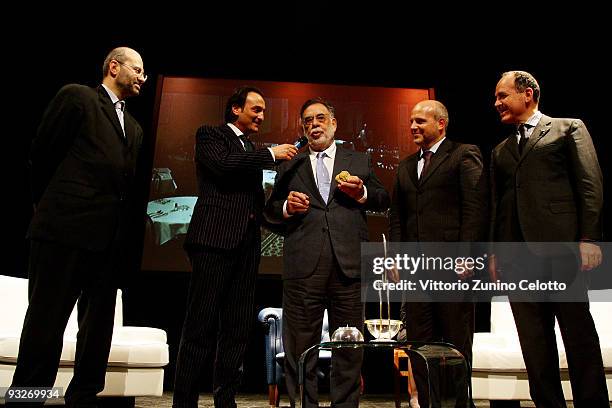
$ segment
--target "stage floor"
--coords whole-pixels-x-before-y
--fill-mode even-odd
[[[148,398],[140,397],[136,398],[136,408],[170,408],[172,405],[172,393],[164,393],[163,397],[154,397]],[[238,407],[251,408],[269,408],[267,395],[261,394],[244,394],[237,396],[236,400]],[[360,404],[360,408],[395,408],[392,395],[383,395],[367,396],[361,397]],[[214,408],[212,394],[200,394],[199,408]],[[489,401],[481,401],[475,401],[476,408],[489,408]],[[285,408],[289,407],[289,401],[281,395],[280,407]],[[531,401],[521,401],[521,407],[536,407]],[[329,401],[322,397],[320,407],[330,407]],[[402,402],[402,408],[408,407],[408,401]],[[572,408],[574,405],[569,402],[567,408]]]

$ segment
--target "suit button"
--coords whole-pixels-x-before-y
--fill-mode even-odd
[[[249,214],[249,219],[251,219],[251,220],[255,218],[255,215],[252,213]]]

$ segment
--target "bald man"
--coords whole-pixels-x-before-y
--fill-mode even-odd
[[[487,183],[481,154],[478,146],[456,143],[446,138],[449,119],[447,108],[439,101],[427,100],[416,104],[411,113],[411,133],[415,143],[420,147],[419,151],[400,162],[394,188],[390,214],[390,238],[394,242],[475,242],[484,240],[487,226]],[[474,327],[474,305],[467,293],[465,298],[454,298],[452,302],[431,301],[426,303],[404,302],[401,310],[408,340],[423,341],[442,341],[451,343],[471,362]],[[429,392],[426,370],[421,361],[412,360],[420,407],[428,406]],[[456,407],[469,407],[465,373],[459,373],[456,379],[458,397]],[[440,407],[436,369],[429,369],[432,390],[431,401],[433,407]],[[445,278],[438,272],[434,278],[453,281],[469,279],[470,273],[456,275],[451,270]]]
[[[143,136],[142,128],[125,109],[125,99],[138,95],[146,79],[142,57],[133,49],[122,47],[111,50],[104,60],[102,84],[94,88],[73,84],[64,86],[48,106],[31,147],[32,194],[35,210],[28,233],[31,244],[29,264],[29,305],[24,324],[12,387],[50,387],[54,384],[60,360],[63,333],[75,303],[79,300],[79,331],[77,339],[74,374],[65,396],[67,406],[96,406],[96,394],[104,389],[106,367],[110,350],[119,270],[124,258],[125,249],[130,247],[127,224],[137,159]]]

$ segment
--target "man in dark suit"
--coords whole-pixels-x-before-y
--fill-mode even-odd
[[[296,146],[288,144],[255,150],[248,136],[257,132],[264,119],[265,103],[261,91],[252,87],[244,87],[237,90],[228,100],[225,111],[226,124],[218,127],[201,126],[196,133],[196,167],[199,190],[199,195],[188,231],[185,244],[193,269],[187,301],[187,308],[177,360],[173,407],[198,407],[199,378],[203,370],[206,358],[216,351],[213,385],[215,407],[235,407],[235,394],[241,377],[243,360],[254,316],[253,312],[255,287],[261,249],[260,229],[264,200],[262,168],[273,167],[275,160],[290,160],[297,152]]]
[[[442,103],[432,100],[426,100],[416,104],[411,113],[411,133],[420,151],[400,161],[394,189],[390,214],[390,237],[392,242],[475,242],[484,240],[487,228],[487,184],[481,153],[477,146],[453,142],[446,138],[449,119],[447,110]],[[467,291],[464,296],[453,296],[453,301],[412,302],[407,300],[402,303],[402,315],[408,340],[421,341],[443,341],[454,344],[471,364],[474,327],[474,305]],[[427,371],[421,361],[412,360],[418,393],[419,405],[429,406]],[[464,373],[458,373],[456,380],[458,394],[457,407],[467,407],[467,379]],[[435,370],[431,368],[432,407],[440,407],[440,401]],[[452,271],[448,272],[447,280],[468,279],[471,272],[466,270],[462,275],[457,275]],[[441,277],[440,273],[445,271],[436,271],[436,279]]]
[[[519,273],[546,273],[552,278],[572,276],[575,284],[582,284],[581,298],[566,302],[543,301],[515,302],[511,294],[511,305],[528,374],[532,399],[538,407],[566,407],[561,385],[558,356],[554,328],[556,318],[564,341],[575,407],[609,407],[601,353],[597,333],[589,309],[584,274],[601,263],[602,253],[596,241],[601,240],[602,177],[592,140],[583,122],[577,119],[550,118],[538,111],[540,88],[533,75],[522,71],[511,71],[503,74],[497,85],[495,93],[495,106],[503,123],[516,126],[514,132],[493,150],[491,159],[492,201],[492,239],[501,242],[577,242],[579,259],[573,257],[539,256],[533,253],[518,257]],[[499,265],[504,278],[509,271],[504,268],[512,259],[498,259],[490,264],[491,272],[496,273]]]
[[[65,394],[66,406],[95,406],[96,394],[104,388],[106,367],[111,343],[117,284],[117,275],[130,242],[128,238],[128,218],[137,157],[143,137],[142,129],[125,108],[124,99],[138,95],[146,79],[141,56],[132,49],[121,47],[111,51],[104,60],[102,85],[92,88],[74,84],[63,87],[48,106],[32,144],[31,155],[32,192],[35,210],[28,233],[31,244],[29,264],[29,304],[22,333],[16,370],[12,382],[13,387],[51,387],[55,381],[61,353],[63,332],[75,303],[79,298],[79,325],[73,378]]]
[[[285,225],[283,284],[283,341],[285,352],[285,373],[288,392],[292,407],[299,396],[297,363],[300,356],[306,349],[319,342],[325,307],[329,311],[330,333],[342,326],[363,327],[363,312],[360,287],[360,244],[368,239],[365,210],[384,211],[389,207],[389,196],[372,170],[369,158],[364,154],[336,147],[334,136],[337,126],[334,107],[327,101],[317,98],[305,102],[300,111],[303,129],[309,141],[309,149],[279,167],[273,192],[266,206],[265,214],[268,221]],[[358,407],[362,351],[334,350],[332,358],[331,385],[330,389],[332,406],[345,407]],[[306,406],[318,406],[316,367],[317,356],[308,361],[305,383]],[[345,170],[352,175],[345,181],[337,181],[334,176]]]

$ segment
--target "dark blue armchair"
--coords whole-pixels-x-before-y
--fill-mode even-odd
[[[265,331],[265,364],[269,395],[269,403],[271,407],[279,407],[280,397],[278,386],[284,383],[284,350],[282,338],[282,308],[277,308],[269,307],[263,309],[259,312],[258,319],[264,325]],[[331,359],[331,351],[325,350],[319,351],[319,369],[316,371],[318,376],[324,378],[329,371]],[[324,318],[322,328],[321,341],[326,342],[330,340],[327,310],[325,310]]]

